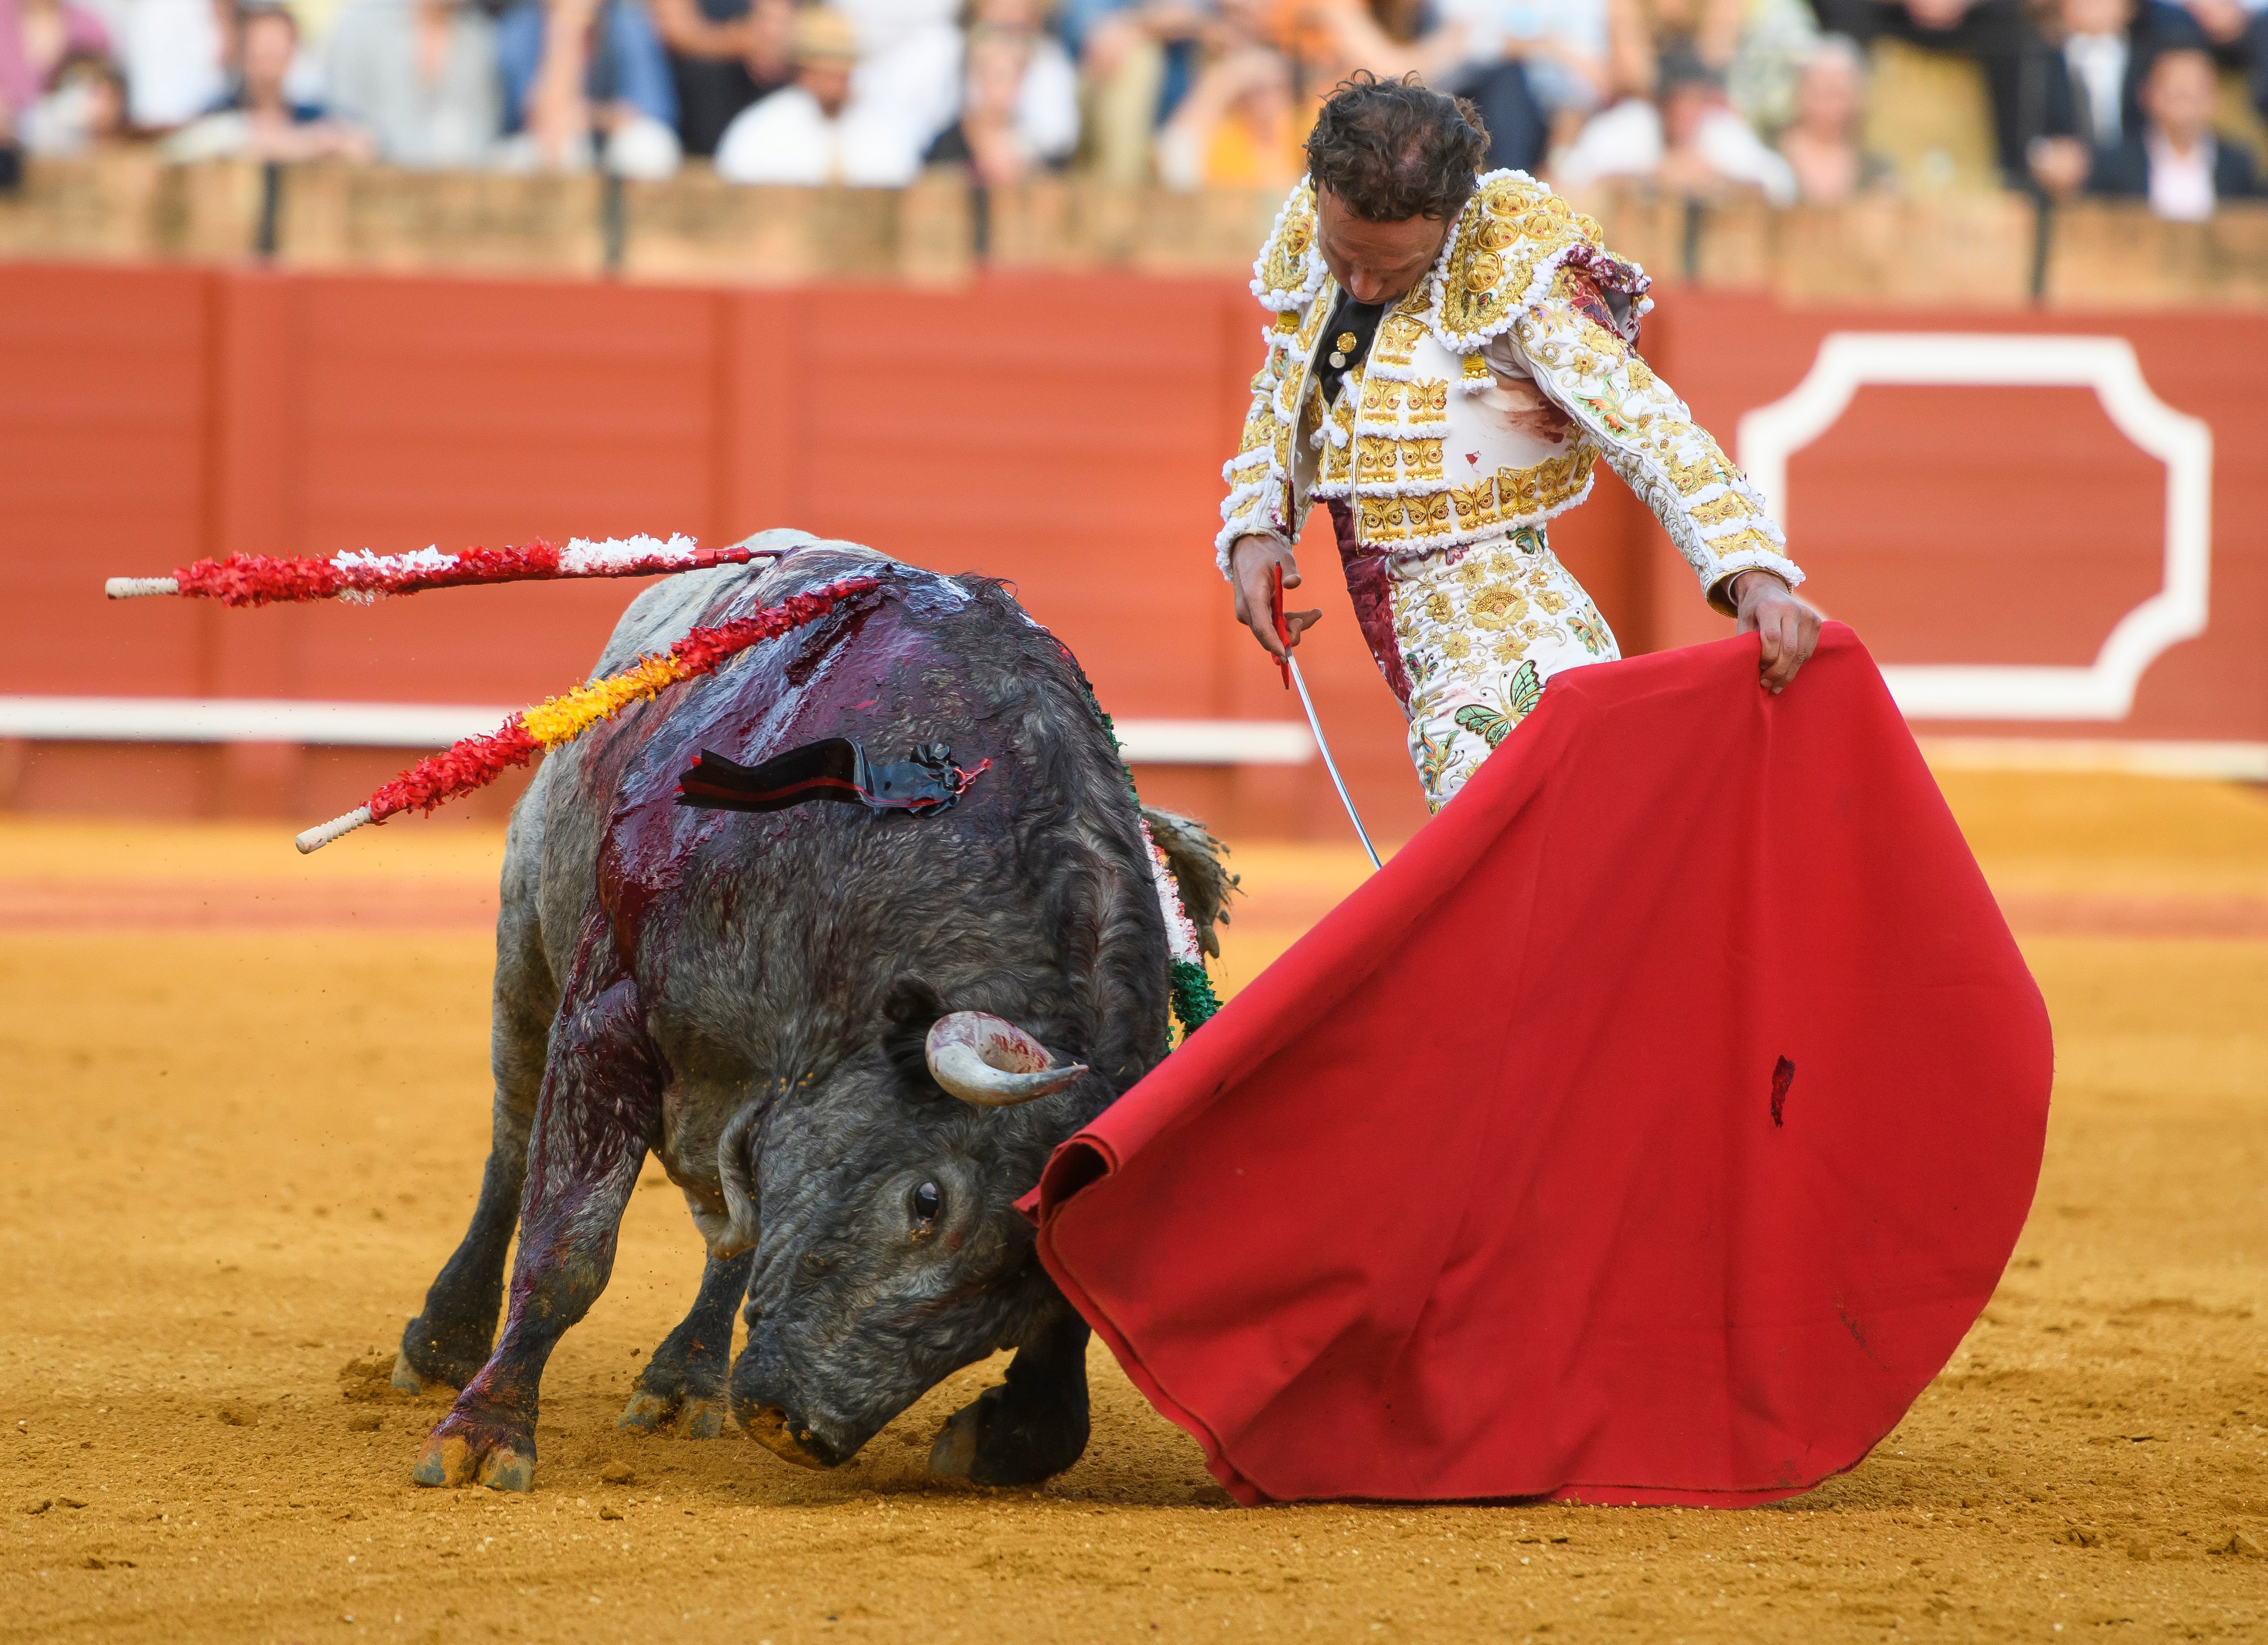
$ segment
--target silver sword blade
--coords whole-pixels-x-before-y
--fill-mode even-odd
[[[1382,864],[1361,821],[1331,754],[1314,704],[1297,661],[1287,654],[1286,659],[1323,763],[1352,824],[1374,869],[1381,867]]]

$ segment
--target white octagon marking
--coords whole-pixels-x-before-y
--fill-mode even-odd
[[[2092,388],[2116,428],[2167,468],[2161,587],[2117,622],[2090,666],[1900,665],[1881,669],[1895,698],[1907,717],[1924,719],[2118,720],[2130,713],[2138,683],[2149,664],[2171,645],[2204,632],[2208,618],[2212,434],[2206,423],[2169,408],[2150,391],[2130,343],[2119,337],[1984,334],[1837,333],[1827,336],[1808,373],[1789,395],[1744,414],[1737,426],[1738,461],[1785,524],[1787,459],[1833,426],[1861,385],[2084,387]]]

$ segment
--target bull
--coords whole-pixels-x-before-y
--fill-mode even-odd
[[[648,1359],[621,1423],[714,1435],[726,1413],[784,1459],[817,1468],[838,1465],[943,1377],[1000,1349],[1015,1349],[1004,1380],[950,1418],[932,1445],[932,1469],[984,1484],[1035,1483],[1071,1464],[1087,1442],[1086,1326],[1036,1262],[1031,1229],[1014,1208],[1055,1147],[1115,1100],[1167,1053],[1168,935],[1138,801],[1076,661],[994,581],[918,571],[859,547],[777,532],[762,540],[786,557],[673,578],[631,603],[599,663],[604,674],[706,625],[850,576],[879,584],[821,619],[614,718],[547,758],[512,815],[503,872],[492,1018],[493,1139],[471,1225],[401,1337],[396,1385],[461,1390],[413,1468],[418,1483],[533,1488],[539,1384],[548,1355],[606,1286],[623,1209],[650,1153],[683,1193],[709,1250],[692,1309]],[[888,812],[819,803],[754,815],[677,804],[680,780],[703,752],[749,762],[837,737],[880,753],[944,743],[956,768],[982,771],[948,809]],[[1188,907],[1207,937],[1226,882],[1204,830],[1152,813]],[[516,1227],[520,1239],[500,1338],[505,1253]],[[747,1345],[732,1361],[733,1312],[745,1295]]]

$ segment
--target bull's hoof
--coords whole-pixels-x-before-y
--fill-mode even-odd
[[[649,1433],[664,1431],[674,1426],[685,1438],[711,1439],[722,1435],[727,1422],[727,1407],[721,1398],[655,1391],[641,1380],[617,1420],[618,1428]]]
[[[1084,1399],[1074,1405],[1017,1397],[1016,1389],[1005,1385],[992,1388],[948,1419],[932,1447],[929,1465],[933,1473],[987,1486],[1036,1485],[1071,1467],[1083,1453],[1089,1434]]]
[[[457,1328],[435,1330],[423,1316],[409,1321],[402,1334],[391,1381],[394,1387],[407,1393],[453,1393],[468,1385],[482,1368],[489,1355],[491,1337]]]
[[[681,1402],[675,1398],[654,1393],[641,1387],[635,1389],[617,1420],[618,1428],[644,1432],[652,1432],[666,1427],[676,1415]]]
[[[474,1422],[454,1413],[430,1435],[411,1474],[414,1482],[423,1486],[453,1487],[475,1482],[492,1489],[526,1493],[533,1490],[535,1457],[532,1438],[490,1427],[484,1434]]]
[[[932,1445],[928,1464],[931,1472],[947,1478],[968,1479],[976,1464],[978,1432],[977,1407],[974,1404],[954,1413],[946,1423]]]

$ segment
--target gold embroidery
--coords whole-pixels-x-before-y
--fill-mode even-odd
[[[1403,500],[1405,517],[1413,534],[1421,535],[1445,535],[1450,530],[1449,499],[1446,492],[1408,498]]]
[[[1747,501],[1737,493],[1729,492],[1717,500],[1691,508],[1690,516],[1697,527],[1715,526],[1749,517],[1751,512]]]
[[[1595,225],[1575,219],[1563,200],[1530,181],[1505,177],[1485,186],[1476,201],[1480,210],[1464,215],[1441,289],[1440,324],[1446,340],[1471,339],[1500,328],[1533,284],[1538,269],[1549,260],[1585,243],[1599,249]]]
[[[1397,310],[1387,316],[1381,323],[1373,347],[1373,358],[1380,363],[1394,365],[1408,365],[1417,346],[1425,335],[1424,324],[1420,319]]]
[[[1263,248],[1259,262],[1259,282],[1269,294],[1280,298],[1291,297],[1304,289],[1307,277],[1306,254],[1313,242],[1314,203],[1312,186],[1302,186],[1285,216],[1284,221]]]
[[[1366,543],[1375,543],[1400,538],[1407,535],[1401,523],[1403,511],[1398,498],[1361,498],[1358,500],[1358,535]]]
[[[1484,629],[1500,631],[1510,627],[1527,616],[1528,607],[1527,600],[1508,585],[1496,584],[1487,587],[1473,598],[1468,609],[1472,623]]]
[[[1409,383],[1407,402],[1410,411],[1413,417],[1429,413],[1437,415],[1446,413],[1449,386],[1447,380],[1430,379]]]
[[[1398,380],[1381,378],[1366,378],[1361,409],[1366,416],[1391,413],[1395,410],[1400,402],[1403,385]]]
[[[1443,479],[1442,441],[1437,438],[1400,441],[1403,471],[1405,478],[1416,481]]]
[[[1658,458],[1679,494],[1689,496],[1712,484],[1727,483],[1734,477],[1730,467],[1712,441],[1704,435],[1705,448],[1700,457],[1690,462],[1683,461],[1667,440]]]
[[[1707,546],[1720,560],[1737,554],[1760,553],[1779,557],[1779,549],[1761,531],[1752,527],[1729,535],[1709,540]]]
[[[1449,493],[1458,528],[1462,530],[1474,530],[1495,524],[1500,513],[1492,477],[1468,486],[1454,487]],[[1477,579],[1479,574],[1476,567],[1469,575],[1461,565],[1458,574],[1460,581],[1469,582]]]
[[[1395,442],[1387,436],[1365,434],[1357,437],[1356,476],[1359,483],[1392,480],[1395,465]]]
[[[1463,356],[1462,372],[1463,380],[1469,382],[1492,383],[1494,374],[1485,360],[1479,353]]]
[[[1498,468],[1495,478],[1503,511],[1514,514],[1531,514],[1555,509],[1574,499],[1588,482],[1596,454],[1587,446],[1562,456],[1550,458],[1528,469]]]

